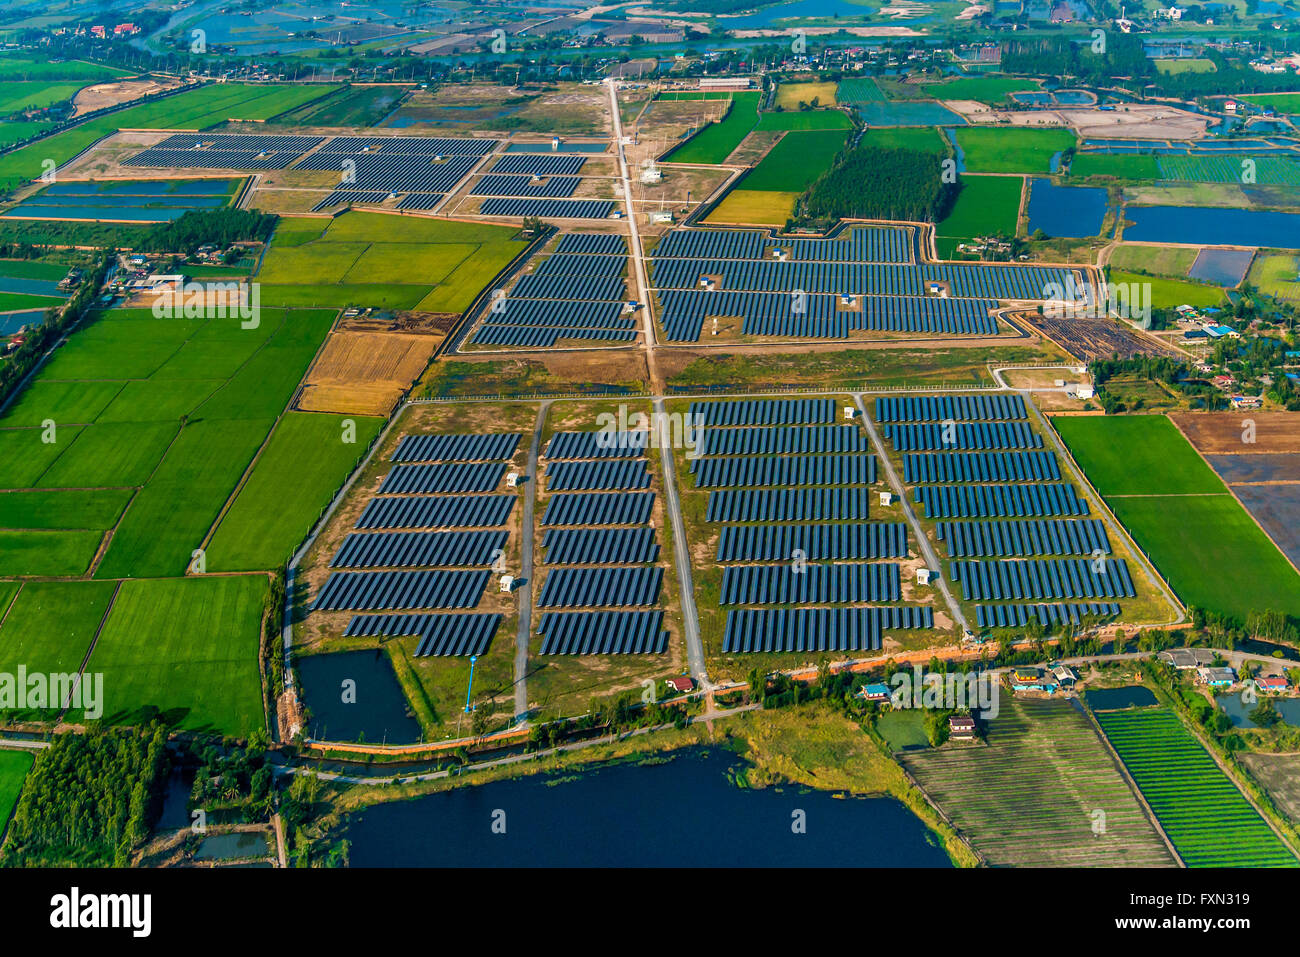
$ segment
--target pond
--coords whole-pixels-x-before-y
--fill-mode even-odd
[[[753,13],[737,16],[718,17],[718,24],[728,30],[739,29],[764,29],[779,20],[831,18],[850,20],[874,13],[877,8],[843,0],[795,0],[790,2],[771,5]]]
[[[1128,241],[1280,248],[1300,248],[1300,214],[1261,210],[1175,206],[1130,206],[1125,209],[1125,218],[1134,223],[1124,230],[1123,238]]]
[[[1157,700],[1151,690],[1142,686],[1126,686],[1112,689],[1087,689],[1086,696],[1087,704],[1094,710],[1114,710],[1132,707],[1143,707],[1157,704]]]
[[[1190,278],[1202,280],[1230,288],[1239,285],[1245,276],[1255,254],[1250,250],[1212,249],[1203,249],[1198,254],[1188,273]]]
[[[412,800],[373,805],[352,816],[343,834],[351,843],[351,866],[531,867],[582,866],[653,867],[950,866],[950,860],[918,818],[893,797],[854,798],[792,786],[758,789],[737,787],[728,776],[746,766],[735,755],[719,750],[691,749],[657,764],[609,764],[575,776],[537,775],[456,789]],[[805,833],[793,832],[800,811],[806,824]]]
[[[262,832],[241,832],[209,836],[203,839],[194,854],[194,860],[229,860],[256,857],[264,857],[271,853],[267,835]]]
[[[309,737],[319,740],[400,744],[418,742],[421,736],[421,726],[410,713],[405,695],[385,651],[377,649],[313,655],[297,659],[295,663],[303,697],[311,715],[307,731]]]
[[[1107,208],[1107,190],[1103,188],[1057,186],[1045,178],[1031,178],[1030,183],[1030,196],[1028,206],[1028,228],[1031,235],[1040,227],[1048,237],[1064,238],[1084,238],[1098,235],[1101,231]]]
[[[1216,696],[1215,702],[1229,717],[1234,728],[1257,728],[1258,726],[1250,717],[1250,713],[1256,709],[1262,699],[1250,704],[1243,702],[1241,694],[1237,692]],[[1273,702],[1284,723],[1294,727],[1300,727],[1300,698],[1275,698]]]

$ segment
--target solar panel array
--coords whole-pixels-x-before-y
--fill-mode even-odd
[[[292,162],[323,141],[324,137],[310,136],[251,134],[187,133],[175,134],[123,161],[123,165],[140,167],[259,170],[277,170],[287,168]]]
[[[533,272],[520,278],[508,294],[495,299],[468,341],[473,345],[500,345],[521,348],[548,348],[563,340],[631,342],[638,336],[636,316],[626,311],[625,284],[622,276],[627,265],[625,241],[622,237],[568,234],[562,236],[554,253],[543,259]]]
[[[667,652],[669,637],[659,605],[662,597],[664,568],[657,564],[661,554],[651,522],[655,494],[647,455],[648,431],[623,429],[553,432],[541,453],[548,498],[542,518],[542,563],[547,569],[537,604],[539,608],[567,610],[544,612],[536,625],[541,655],[661,655]],[[622,255],[612,244],[578,242],[572,248],[607,249]],[[573,253],[573,258],[594,258],[604,255],[598,252]]]
[[[541,198],[557,198],[570,197],[578,186],[581,178],[570,176],[555,176],[537,179],[527,175],[504,175],[490,174],[482,177],[470,188],[468,195]]]
[[[506,154],[497,159],[490,172],[496,174],[559,175],[570,175],[579,173],[587,161],[582,155],[566,154],[562,155],[548,154]]]
[[[312,610],[369,612],[351,617],[346,636],[417,637],[415,656],[464,656],[485,654],[503,618],[500,614],[465,614],[478,606],[510,539],[505,525],[517,496],[513,494],[478,494],[495,488],[520,443],[520,434],[407,434],[400,438],[390,459],[394,463],[331,561],[332,572],[312,603]]]
[[[654,249],[651,259],[651,284],[659,298],[661,321],[668,341],[698,341],[706,320],[739,318],[743,335],[807,338],[849,338],[854,332],[895,332],[942,335],[996,335],[998,326],[992,314],[1000,300],[1044,300],[1051,286],[1067,287],[1073,278],[1069,269],[1019,264],[938,264],[918,262],[913,227],[852,227],[833,239],[776,239],[758,230],[686,229],[669,232]]]
[[[1135,591],[1126,561],[1114,558],[1105,522],[1091,516],[1088,502],[1062,472],[1060,461],[1030,424],[1030,407],[1021,394],[885,396],[875,401],[875,414],[885,436],[902,455],[903,479],[925,519],[938,519],[934,536],[950,557],[950,580],[959,583],[962,601],[1026,603],[976,606],[976,625],[981,628],[1021,628],[1033,621],[1052,628],[1117,617],[1121,607],[1113,601],[1090,601],[1134,597]],[[1088,599],[1083,604],[1058,599]]]
[[[590,219],[607,219],[612,215],[616,204],[609,200],[587,199],[536,199],[491,197],[483,201],[480,207],[480,214],[488,216]]]
[[[876,480],[876,461],[865,433],[856,425],[835,424],[837,405],[832,399],[766,399],[691,403],[689,415],[699,428],[695,451],[707,454],[688,459],[695,490],[708,492],[704,518],[720,525],[716,559],[723,567],[718,606],[726,608],[724,653],[860,651],[879,649],[884,629],[933,627],[929,609],[881,605],[903,600],[900,564],[877,559],[905,559],[909,555],[906,528],[902,522],[869,522],[870,487]],[[759,610],[740,606],[775,606],[795,607]],[[870,608],[823,607],[872,604]]]
[[[296,164],[295,169],[309,171],[336,171],[349,173],[348,187],[365,190],[382,190],[386,193],[411,193],[398,204],[402,209],[431,209],[459,184],[499,142],[491,139],[463,139],[440,137],[381,137],[341,136],[332,138]]]

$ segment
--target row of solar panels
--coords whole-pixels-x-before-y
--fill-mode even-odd
[[[760,609],[728,610],[723,641],[723,653],[787,653],[875,651],[880,649],[884,630],[933,628],[933,612],[929,606],[911,607]]]
[[[408,193],[402,197],[397,206],[400,210],[433,210],[444,200],[444,194],[438,193]]]
[[[996,561],[956,561],[951,563],[951,578],[961,584],[962,599],[966,601],[1080,598],[1106,598],[1135,597],[1136,593],[1124,559],[1052,559]]]
[[[436,156],[412,153],[396,153],[385,151],[350,154],[316,152],[304,158],[294,167],[298,171],[339,171],[347,177],[346,184],[356,189],[377,189],[396,192],[449,193],[479,164],[482,157],[462,154]]]
[[[760,428],[748,427],[726,428],[699,428],[695,437],[694,456],[709,456],[801,454],[856,453],[870,451],[869,441],[861,430],[851,425],[833,425],[829,426],[797,426],[782,428]]]
[[[663,628],[663,611],[548,612],[542,615],[537,630],[542,637],[540,653],[544,655],[652,654],[662,654],[667,651],[668,634]]]
[[[1097,519],[1081,519],[1075,520],[1054,519],[1049,520],[978,522],[940,522],[935,530],[937,539],[947,544],[949,556],[953,558],[980,557],[1029,557],[1039,555],[1081,555],[1110,554],[1111,549],[1104,522]]]
[[[720,534],[716,558],[717,562],[768,562],[801,560],[814,561],[845,561],[908,557],[906,524],[899,522],[832,525],[786,525],[774,526],[724,525]]]
[[[420,137],[416,136],[369,136],[345,135],[332,137],[314,155],[329,155],[352,156],[361,154],[416,155],[425,156],[448,155],[467,155],[481,157],[493,151],[499,142],[495,139],[485,138]]]
[[[549,570],[537,601],[540,608],[594,608],[641,607],[657,604],[662,583],[663,569],[655,566],[635,567],[560,568]]]
[[[623,315],[623,301],[548,300],[506,297],[494,301],[490,310],[484,317],[485,324],[500,325],[586,328],[635,329],[635,319]]]
[[[345,636],[419,637],[414,653],[416,657],[439,656],[481,656],[487,652],[503,618],[501,614],[477,614],[366,614],[353,616],[344,632]]]
[[[813,338],[847,338],[851,332],[897,332],[954,335],[995,335],[998,321],[989,314],[998,305],[990,300],[900,296],[857,299],[847,305],[840,297],[821,294],[760,293],[727,291],[669,290],[659,294],[661,323],[668,341],[698,341],[706,319],[741,317],[743,334]]]
[[[554,433],[549,440],[541,457],[553,461],[579,459],[591,459],[610,458],[615,459],[644,457],[650,434],[646,431],[621,430],[617,431],[598,429],[586,431],[564,431]]]
[[[1080,497],[1072,484],[1028,484],[1024,485],[955,485],[919,486],[914,489],[914,501],[925,506],[925,516],[930,519],[943,518],[1037,517],[1060,515],[1080,516],[1089,514],[1089,505]]]
[[[627,266],[627,261],[624,255],[600,255],[557,253],[543,258],[530,275],[543,278],[564,277],[613,277],[622,276]]]
[[[586,528],[546,529],[543,534],[544,562],[549,565],[589,565],[641,564],[657,561],[660,547],[656,544],[654,529],[647,527]]]
[[[508,537],[507,530],[475,530],[471,531],[411,531],[349,534],[331,561],[331,567],[341,568],[456,567],[490,566],[503,554]]]
[[[571,196],[582,179],[576,176],[552,176],[535,181],[533,176],[525,175],[497,174],[493,173],[479,178],[469,191],[469,195],[541,198],[563,198]]]
[[[457,433],[440,435],[430,434],[408,434],[401,437],[392,455],[392,461],[400,463],[421,462],[460,462],[501,461],[511,459],[517,450],[522,436],[517,433],[496,433],[484,434]]]
[[[622,235],[612,234],[584,233],[567,233],[560,236],[555,250],[555,254],[576,254],[626,256],[628,251],[626,239]]]
[[[647,489],[651,484],[651,478],[646,461],[642,459],[616,459],[612,460],[550,462],[546,469],[548,491],[598,490],[624,490]]]
[[[690,467],[697,488],[780,486],[785,487],[847,485],[868,485],[876,480],[876,458],[870,454],[828,455],[790,455],[759,457],[696,458],[691,460]]]
[[[542,526],[631,525],[644,525],[651,516],[655,496],[655,492],[609,493],[560,493],[550,496],[541,522]]]
[[[523,174],[545,176],[578,174],[586,163],[586,157],[570,154],[563,155],[549,154],[509,154],[500,156],[490,171],[495,174]]]
[[[368,530],[395,529],[481,528],[501,526],[505,523],[516,500],[515,495],[471,495],[449,496],[407,495],[373,499],[367,503],[357,521],[355,528]]]
[[[611,200],[523,199],[493,197],[484,200],[480,207],[481,214],[491,216],[597,219],[608,219],[614,211],[616,204]]]
[[[882,424],[921,422],[1023,420],[1029,417],[1023,396],[1016,394],[985,395],[890,396],[877,398],[875,402],[875,419]]]
[[[469,342],[478,345],[496,345],[526,348],[549,348],[561,341],[579,340],[584,341],[633,342],[638,334],[634,329],[614,328],[582,328],[515,326],[482,324],[475,332]]]
[[[354,571],[332,572],[312,605],[312,610],[400,610],[423,609],[470,609],[476,607],[490,579],[490,571],[419,570],[415,571]]]
[[[1043,447],[1043,440],[1027,423],[1021,422],[922,424],[908,425],[884,425],[881,430],[885,438],[890,440],[896,450],[901,452],[924,451],[989,450],[1012,449],[1035,449]]]
[[[1085,603],[1023,604],[1019,605],[978,605],[975,610],[977,626],[981,628],[1024,627],[1032,620],[1046,627],[1062,624],[1081,625],[1084,621],[1101,622],[1117,617],[1121,610],[1117,603],[1105,602]]]
[[[497,462],[459,463],[403,464],[394,466],[385,477],[378,490],[379,495],[422,493],[477,493],[490,491],[498,487],[505,472],[505,464]]]
[[[574,300],[609,301],[623,302],[625,294],[625,283],[621,275],[576,276],[552,275],[541,275],[534,273],[521,278],[510,291],[508,299]]]
[[[710,492],[706,506],[706,520],[712,522],[790,522],[867,521],[869,492],[863,488],[840,488],[836,489],[771,489],[753,490],[725,489]]]
[[[903,456],[903,479],[906,484],[924,484],[966,482],[1027,482],[1056,481],[1061,479],[1061,472],[1054,453],[1050,451],[1028,452],[953,453],[937,454],[908,454]]]
[[[692,401],[689,411],[693,421],[706,426],[752,426],[833,424],[835,420],[835,402],[830,399],[762,399],[733,401]]]
[[[781,604],[851,604],[900,600],[900,567],[893,563],[859,564],[801,564],[765,565],[729,565],[724,570],[720,596],[720,605]]]

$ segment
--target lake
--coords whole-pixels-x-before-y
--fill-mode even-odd
[[[791,785],[756,790],[735,786],[727,773],[746,766],[737,756],[721,749],[682,750],[665,763],[605,765],[575,776],[537,775],[456,789],[411,800],[374,805],[351,816],[343,835],[351,842],[350,859],[353,867],[408,866],[473,867],[819,867],[949,867],[951,862],[919,819],[893,797],[847,798]],[[791,828],[797,811],[805,814],[806,832],[798,835]],[[505,833],[493,833],[494,815],[504,822]]]
[[[1300,247],[1300,214],[1260,210],[1173,206],[1126,207],[1124,216],[1134,224],[1126,227],[1123,234],[1124,240],[1202,245],[1227,245],[1292,249]]]
[[[753,13],[737,16],[725,16],[718,18],[719,25],[726,29],[759,29],[768,27],[779,20],[827,18],[837,17],[848,20],[862,17],[874,13],[877,8],[840,0],[794,0],[794,2],[781,3],[770,6]]]
[[[1031,178],[1030,183],[1030,197],[1028,205],[1029,233],[1041,228],[1049,237],[1064,238],[1083,238],[1095,236],[1100,233],[1107,209],[1107,190],[1103,188],[1057,186],[1045,178]]]
[[[309,737],[319,740],[400,744],[418,742],[421,737],[421,727],[409,711],[406,699],[386,652],[379,649],[312,655],[296,659],[295,664],[303,697],[311,715],[307,731]],[[344,701],[344,681],[355,682],[351,701]]]
[[[1229,717],[1234,728],[1254,728],[1259,727],[1248,716],[1258,706],[1263,697],[1254,704],[1243,703],[1240,692],[1216,696],[1215,702]],[[1295,727],[1300,727],[1300,698],[1279,698],[1272,701],[1285,724]]]

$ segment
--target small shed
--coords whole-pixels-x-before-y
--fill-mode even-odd
[[[951,715],[948,720],[950,737],[955,740],[972,740],[975,736],[975,719],[968,715]]]

